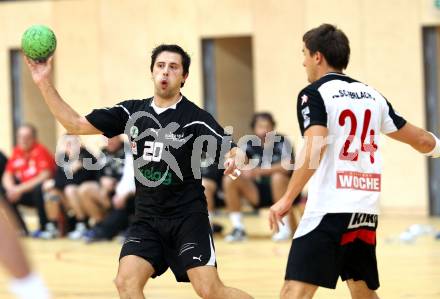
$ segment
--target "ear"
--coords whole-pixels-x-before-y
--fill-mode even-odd
[[[318,50],[314,55],[314,60],[317,65],[321,64],[323,61],[324,57]]]
[[[183,77],[184,81],[183,79],[182,83],[185,83],[186,80],[189,74],[190,73],[188,73],[184,75]]]

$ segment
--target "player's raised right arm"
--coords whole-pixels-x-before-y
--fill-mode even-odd
[[[411,146],[418,151],[428,156],[431,156],[435,158],[440,157],[440,141],[431,133],[423,129],[413,125],[407,122],[403,127],[396,131],[388,134],[387,135],[392,138],[407,144]]]
[[[52,76],[53,56],[44,62],[36,62],[26,57],[25,58],[26,63],[28,66],[32,76],[33,80],[42,94],[44,99],[50,110],[55,117],[63,126],[69,134],[82,135],[99,134],[103,133],[96,128],[84,117],[80,115],[62,99],[55,87],[53,86]]]

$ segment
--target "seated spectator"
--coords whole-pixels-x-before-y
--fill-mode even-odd
[[[102,221],[98,223],[85,234],[84,237],[85,242],[88,243],[105,240],[110,240],[118,234],[128,228],[130,220],[130,217],[134,215],[134,195],[136,190],[133,165],[133,157],[129,148],[125,152],[125,160],[122,177],[118,182],[112,200],[112,204],[113,208],[107,216]]]
[[[101,222],[108,212],[111,207],[111,199],[115,192],[116,185],[122,176],[125,158],[124,147],[122,136],[115,136],[115,137],[108,139],[108,145],[102,150],[102,154],[100,159],[100,163],[104,167],[98,171],[99,179],[99,183],[97,182],[84,185],[80,187],[79,192],[82,207],[90,220],[93,220],[94,224]]]
[[[58,220],[63,207],[71,211],[76,221],[75,229],[68,234],[69,239],[75,240],[80,239],[87,229],[87,216],[81,204],[80,193],[81,188],[89,188],[89,185],[95,184],[97,180],[97,170],[93,170],[85,165],[96,164],[96,158],[81,145],[78,137],[69,135],[65,137],[64,149],[56,154],[63,158],[58,160],[58,165],[54,179],[45,182],[43,187],[45,192],[45,201],[49,222],[45,231],[41,234],[41,238],[48,239],[57,237],[60,234],[58,226]],[[60,161],[65,161],[60,165]]]
[[[18,208],[21,205],[36,207],[38,212],[40,229],[35,233],[37,234],[44,230],[47,220],[44,205],[43,195],[41,186],[44,181],[52,177],[55,167],[55,162],[51,153],[42,145],[37,142],[37,132],[35,127],[29,124],[18,127],[16,139],[17,139],[17,144],[13,151],[12,155],[8,161],[3,175],[2,180],[6,195],[6,200],[12,208],[12,210],[16,217],[21,230],[27,235],[29,232],[26,224]]]
[[[219,190],[221,186],[223,174],[223,169],[219,169],[218,165],[212,164],[212,160],[208,162],[208,158],[204,157],[201,164],[201,170],[202,184],[204,188],[204,192],[207,202],[207,206],[209,217],[209,219],[213,233],[221,233],[223,229],[223,226],[217,223],[213,222],[213,217],[215,209],[219,202],[218,196]]]
[[[249,141],[243,149],[246,153],[247,157],[257,164],[255,168],[248,170],[243,170],[241,176],[234,180],[227,176],[223,176],[223,187],[226,205],[229,212],[230,221],[232,222],[233,230],[225,239],[228,242],[243,241],[246,237],[245,228],[242,220],[241,203],[241,198],[246,199],[256,208],[270,205],[280,199],[287,187],[291,173],[282,166],[282,161],[291,164],[293,161],[293,149],[287,138],[274,132],[275,126],[275,122],[271,114],[263,112],[255,114],[251,123],[251,127],[261,143],[260,145],[256,145]],[[274,234],[272,238],[275,241],[287,240],[291,237],[290,221],[287,215],[278,233]],[[269,152],[265,153],[265,146],[270,147]],[[271,138],[273,142],[269,142]]]

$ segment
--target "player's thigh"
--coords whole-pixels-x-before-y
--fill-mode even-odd
[[[259,205],[260,198],[258,189],[256,183],[252,180],[248,178],[243,177],[239,177],[237,180],[238,185],[240,193],[240,194],[255,206]]]
[[[213,266],[201,266],[199,267],[192,268],[187,271],[187,273],[190,281],[193,287],[197,294],[203,298],[206,298],[209,294],[213,292],[217,292],[223,285],[218,275],[217,268]]]
[[[318,286],[311,284],[299,281],[293,280],[286,280],[282,288],[280,297],[282,298],[280,299],[305,299],[312,298],[316,291],[318,287]]]
[[[148,261],[141,257],[134,255],[126,255],[120,259],[117,276],[115,282],[118,287],[121,286],[128,285],[133,287],[142,288],[144,287],[148,279],[153,275],[155,270],[152,265]]]
[[[161,226],[170,228],[168,236],[170,241],[164,244],[165,259],[173,272],[178,282],[189,282],[188,271],[192,269],[206,266],[217,267],[215,249],[213,241],[211,228],[207,214],[201,213],[193,213],[177,219],[161,221]]]
[[[351,298],[356,299],[377,299],[379,298],[377,294],[374,290],[369,289],[365,281],[361,280],[356,281],[352,279],[348,279],[350,280],[347,280],[347,285],[349,289],[351,294]]]

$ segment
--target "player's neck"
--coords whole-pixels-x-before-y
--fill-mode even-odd
[[[339,70],[335,68],[328,66],[327,66],[320,68],[318,71],[318,79],[319,79],[324,76],[330,73],[342,73],[342,70]]]
[[[163,98],[157,95],[155,95],[153,99],[154,103],[157,107],[164,108],[170,107],[171,106],[178,102],[182,96],[180,92],[175,95],[169,98]]]

